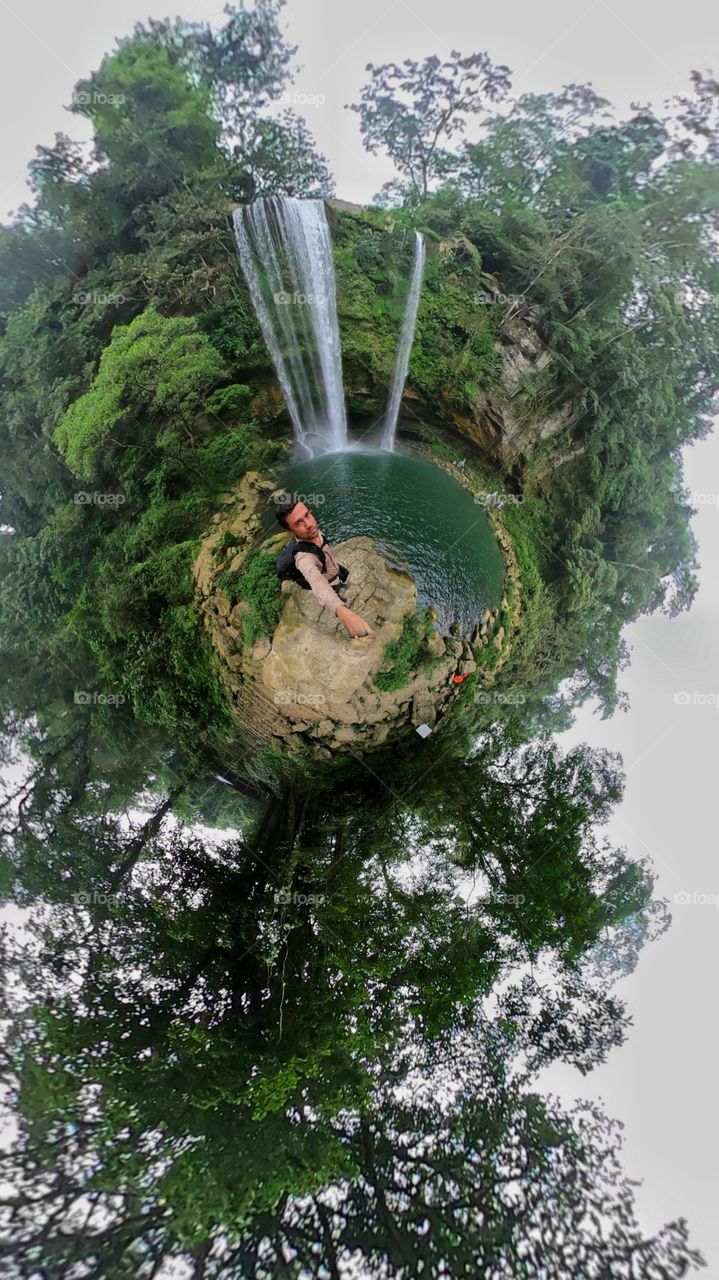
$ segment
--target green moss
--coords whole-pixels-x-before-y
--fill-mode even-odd
[[[262,455],[264,445],[255,422],[237,424],[226,431],[218,430],[217,423],[213,424],[212,435],[197,452],[199,467],[209,486],[214,490],[228,489],[237,484],[251,465],[255,464]]]
[[[249,647],[261,636],[272,634],[277,626],[284,604],[280,581],[277,575],[275,555],[255,548],[249,555],[240,576],[231,575],[236,581],[235,594],[243,602],[242,625],[243,642]]]
[[[252,397],[252,390],[248,385],[236,383],[216,390],[207,398],[206,411],[220,417],[230,417],[234,415],[240,415],[245,413]]]
[[[451,462],[456,461],[460,456],[459,451],[448,444],[433,437],[430,441],[430,447],[436,456]]]
[[[401,635],[386,646],[383,656],[383,665],[391,663],[391,670],[377,673],[373,678],[377,688],[383,691],[394,691],[404,686],[419,668],[431,669],[440,659],[429,650],[428,641],[435,629],[430,611],[426,609],[417,614],[409,614],[404,617]]]
[[[465,412],[472,412],[484,390],[499,379],[501,363],[496,345],[497,309],[482,304],[486,291],[483,284],[481,254],[442,249],[431,234],[426,235],[427,256],[416,330],[407,382],[442,411],[448,403]],[[353,385],[373,395],[383,394],[392,375],[414,256],[414,228],[395,218],[394,230],[348,215],[337,217],[333,233],[338,305],[345,375],[350,395]]]
[[[559,624],[554,595],[546,580],[550,573],[550,541],[543,504],[540,499],[527,496],[521,504],[509,504],[503,508],[502,519],[512,538],[522,587],[522,609],[520,625],[513,637],[512,650],[503,673],[503,683],[518,688],[551,687],[557,674],[556,657],[561,648],[557,632]],[[511,608],[515,599],[513,590],[507,597]]]
[[[95,475],[118,446],[117,439],[131,433],[154,443],[159,425],[167,421],[194,419],[200,410],[204,399],[218,381],[226,375],[226,369],[217,351],[200,331],[193,317],[164,317],[155,306],[150,306],[128,324],[115,326],[110,342],[102,352],[95,377],[88,391],[70,404],[53,434],[54,440],[71,470],[80,477],[88,479]]]
[[[226,529],[219,540],[215,549],[215,555],[219,557],[227,551],[238,547],[242,542],[242,538],[237,534],[233,533]]]

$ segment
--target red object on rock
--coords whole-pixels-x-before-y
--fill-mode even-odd
[[[452,678],[452,682],[456,684],[460,683],[467,678],[466,675],[454,675]]]

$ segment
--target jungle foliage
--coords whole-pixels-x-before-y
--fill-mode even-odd
[[[150,1280],[175,1263],[194,1280],[287,1277],[443,1277],[681,1277],[701,1262],[681,1218],[648,1237],[638,1227],[615,1128],[595,1107],[565,1108],[538,1092],[537,1072],[558,1061],[588,1072],[625,1038],[629,1018],[613,985],[669,922],[648,866],[607,841],[603,827],[623,792],[619,760],[584,746],[562,754],[547,732],[588,696],[615,708],[625,625],[646,612],[687,609],[695,590],[695,551],[680,450],[707,432],[719,378],[716,233],[719,204],[718,84],[704,75],[660,117],[645,107],[621,122],[587,85],[511,99],[511,74],[482,54],[375,68],[355,108],[367,150],[391,155],[398,176],[361,215],[331,210],[350,405],[385,388],[414,228],[428,238],[427,275],[408,380],[424,409],[446,427],[502,391],[503,351],[530,331],[544,351],[511,403],[519,451],[472,448],[466,477],[517,497],[502,509],[522,576],[523,621],[496,687],[506,700],[478,707],[474,681],[464,682],[455,713],[417,751],[386,747],[366,762],[346,755],[325,769],[241,742],[195,609],[190,569],[213,513],[251,467],[272,473],[288,431],[268,358],[235,255],[229,218],[235,204],[267,194],[330,195],[332,180],[304,121],[279,103],[294,70],[277,0],[251,6],[229,4],[222,28],[180,20],[139,24],[74,91],[70,110],[92,121],[91,150],[62,133],[30,163],[33,197],[0,232],[0,446],[3,458],[0,576],[1,709],[0,892],[3,906],[2,1101],[8,1120],[0,1199],[0,1247],[16,1280]],[[271,626],[279,600],[268,562],[258,552],[226,584],[245,604],[246,641]],[[426,656],[423,624],[413,624],[389,658],[408,671]]]

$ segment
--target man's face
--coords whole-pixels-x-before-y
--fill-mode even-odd
[[[314,516],[304,504],[299,501],[286,518],[287,526],[298,540],[312,540],[318,534],[318,526]]]

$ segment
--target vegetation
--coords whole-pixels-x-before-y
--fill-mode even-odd
[[[641,921],[646,941],[665,925],[648,870],[596,835],[621,793],[621,774],[612,756],[579,748],[565,756],[545,742],[523,751],[509,732],[490,732],[470,755],[428,743],[421,788],[410,756],[379,762],[386,789],[367,770],[346,773],[339,807],[335,783],[290,785],[246,837],[238,833],[213,846],[192,830],[166,827],[168,810],[182,800],[183,782],[128,827],[106,811],[87,818],[68,808],[62,786],[47,780],[41,806],[30,792],[8,847],[5,896],[27,905],[25,935],[6,934],[2,959],[9,981],[0,1013],[11,1032],[2,1066],[21,1131],[3,1167],[16,1189],[4,1209],[17,1274],[30,1276],[42,1256],[49,1277],[64,1275],[75,1259],[107,1276],[148,1275],[165,1260],[203,1261],[211,1276],[270,1276],[285,1242],[293,1240],[297,1277],[311,1256],[342,1256],[357,1247],[369,1274],[401,1275],[421,1262],[436,1276],[444,1249],[468,1275],[484,1259],[511,1270],[531,1239],[567,1278],[572,1274],[568,1240],[611,1272],[629,1247],[677,1278],[693,1255],[681,1221],[646,1239],[633,1222],[630,1186],[616,1171],[616,1138],[599,1112],[566,1112],[537,1096],[530,1085],[538,1070],[559,1058],[587,1071],[625,1037],[627,1016],[611,988],[627,927]],[[411,1205],[385,1182],[389,1169],[401,1174],[416,1147],[424,1152]],[[570,1189],[563,1231],[536,1215],[548,1196]],[[499,1172],[514,1150],[521,1201],[505,1201]],[[588,1212],[607,1220],[601,1238],[581,1223]],[[470,872],[477,888],[469,903],[459,887]],[[41,1193],[48,1217],[41,1222],[34,1208]],[[601,943],[602,968],[586,964]],[[498,1234],[485,1232],[489,1205]],[[327,1233],[316,1231],[332,1205]]]
[[[322,766],[246,742],[231,715],[195,605],[190,567],[226,489],[278,460],[287,422],[234,250],[228,217],[237,202],[272,193],[329,195],[332,181],[303,121],[279,106],[295,57],[280,31],[281,0],[259,0],[251,8],[230,4],[220,30],[178,19],[139,25],[74,92],[72,110],[93,124],[92,155],[63,133],[30,163],[33,197],[0,232],[0,441],[4,462],[0,548],[1,723],[0,892],[3,907],[0,1079],[4,1126],[0,1229],[12,1280],[150,1280],[175,1269],[195,1280],[428,1276],[682,1277],[701,1262],[681,1217],[648,1238],[637,1225],[614,1126],[596,1108],[567,1109],[540,1095],[537,1073],[559,1060],[587,1073],[624,1040],[629,1020],[614,985],[669,922],[648,866],[609,842],[603,829],[623,790],[619,760],[584,746],[563,754],[548,734],[586,697],[616,707],[624,625],[645,613],[687,609],[695,592],[695,553],[681,471],[681,448],[707,431],[719,377],[717,82],[703,75],[660,117],[643,107],[619,122],[588,86],[510,99],[509,72],[482,54],[375,68],[355,110],[368,150],[390,154],[398,176],[363,214],[331,210],[350,404],[366,412],[386,383],[415,227],[430,248],[409,381],[418,411],[466,451],[468,483],[501,493],[522,579],[522,620],[489,702],[478,703],[472,676],[420,752],[390,743],[367,761],[348,753]],[[222,582],[241,608],[245,644],[274,628],[281,596],[268,554],[259,549]],[[492,423],[486,398],[505,394],[503,351],[526,340],[539,348],[507,405],[513,438],[458,436],[452,421]],[[429,656],[430,618],[420,614],[388,649],[379,687],[398,688]],[[468,120],[484,125],[479,144],[464,141]]]
[[[285,602],[276,570],[276,556],[256,549],[250,552],[237,583],[236,591],[243,604],[242,622],[243,640],[248,647],[252,645],[259,636],[272,635],[278,623]]]
[[[618,123],[590,87],[574,85],[556,94],[520,96],[508,112],[496,117],[495,105],[507,92],[506,67],[493,68],[484,55],[465,59],[375,67],[357,108],[367,144],[392,156],[400,177],[376,197],[393,212],[399,196],[415,224],[438,243],[442,291],[463,279],[476,317],[432,324],[436,284],[429,269],[410,369],[410,383],[423,391],[430,407],[465,414],[471,400],[482,414],[481,381],[467,366],[479,334],[491,333],[502,343],[521,333],[537,335],[544,358],[536,371],[526,374],[518,424],[520,448],[509,464],[488,448],[485,461],[506,484],[540,500],[511,512],[513,529],[520,531],[532,513],[524,541],[534,542],[552,618],[545,636],[537,636],[535,672],[526,660],[523,676],[544,692],[566,679],[568,707],[595,695],[608,713],[618,704],[617,675],[626,657],[620,634],[626,623],[659,608],[671,616],[689,605],[696,589],[694,544],[682,478],[681,449],[707,433],[716,404],[719,295],[715,243],[719,190],[716,141],[719,94],[714,78],[695,74],[692,97],[676,99],[662,119],[647,108]],[[450,333],[458,345],[441,397],[421,378]],[[461,126],[470,113],[486,127],[480,144],[464,143]],[[452,125],[435,139],[432,121],[443,109]]]
[[[382,691],[396,690],[406,685],[412,675],[421,667],[428,669],[438,660],[428,647],[428,641],[436,629],[430,608],[415,613],[405,615],[402,621],[402,629],[400,635],[386,645],[383,656],[382,667],[389,666],[389,670],[381,670],[373,677],[375,685]]]

